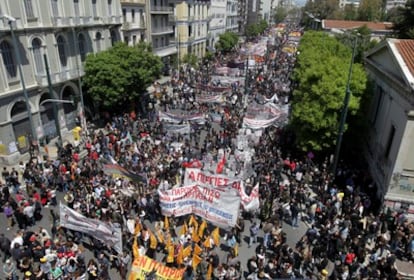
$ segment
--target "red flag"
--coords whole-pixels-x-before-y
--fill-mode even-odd
[[[224,153],[222,158],[218,164],[216,169],[216,173],[219,174],[221,174],[223,172],[224,166],[226,162],[225,153]]]

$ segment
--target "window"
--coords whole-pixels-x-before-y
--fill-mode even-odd
[[[51,0],[51,4],[52,12],[53,17],[59,17],[59,11],[58,0]]]
[[[36,38],[32,40],[32,48],[34,61],[35,63],[36,73],[40,74],[44,74],[44,66],[42,54],[41,50],[42,46],[40,39]]]
[[[123,16],[123,21],[126,22],[127,22],[126,13],[126,9],[124,9],[122,10]]]
[[[118,37],[116,32],[115,30],[111,30],[110,35],[111,33],[111,43],[113,47],[118,40]]]
[[[59,56],[60,61],[62,66],[65,67],[67,66],[67,58],[65,46],[66,43],[64,37],[62,36],[58,36],[57,39],[57,44]]]
[[[132,44],[135,45],[136,45],[137,40],[137,36],[135,35],[133,35],[132,38]]]
[[[135,23],[135,11],[133,8],[131,11],[132,22]]]
[[[111,16],[112,16],[112,0],[108,0],[108,15]]]
[[[374,111],[374,115],[373,113],[371,121],[374,125],[376,123],[378,116],[379,111],[381,106],[383,95],[383,90],[382,88],[378,86],[377,89],[378,89],[376,97],[376,101]]]
[[[100,52],[101,50],[101,42],[102,36],[100,32],[97,32],[96,35],[95,39],[96,41],[96,52]]]
[[[24,6],[27,18],[33,18],[35,17],[34,13],[32,0],[24,0]]]
[[[11,78],[16,77],[17,73],[17,66],[14,59],[14,55],[12,47],[7,41],[3,41],[0,45],[0,50],[2,57],[4,66],[5,66],[8,78]]]
[[[74,11],[75,17],[80,17],[80,11],[79,4],[79,0],[74,0]]]
[[[96,18],[97,16],[97,5],[96,0],[92,0],[92,9],[93,17]]]
[[[79,34],[78,36],[78,40],[79,54],[82,62],[85,61],[86,56],[87,52],[86,51],[85,40],[85,36],[83,34]]]
[[[386,148],[385,153],[385,157],[388,158],[391,150],[395,134],[396,131],[395,126],[392,125],[391,128],[388,139]]]

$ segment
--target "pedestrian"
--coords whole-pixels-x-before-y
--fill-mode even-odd
[[[249,246],[248,244],[249,249],[252,245],[252,244],[257,242],[257,236],[259,231],[259,227],[258,223],[254,222],[253,222],[249,229],[250,231]]]
[[[3,266],[3,272],[6,277],[6,280],[17,280],[18,278],[16,272],[16,267],[14,263],[14,261],[13,263],[9,257],[4,263]]]
[[[12,207],[9,202],[6,202],[6,203],[3,208],[3,211],[6,217],[7,221],[7,230],[9,231],[14,225],[14,221],[13,217],[14,211]]]

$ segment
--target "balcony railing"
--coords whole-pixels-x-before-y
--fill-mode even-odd
[[[103,18],[104,22],[104,23],[109,24],[120,24],[121,22],[121,16],[110,16]]]
[[[164,6],[151,6],[150,9],[151,13],[173,13],[173,9],[172,7]]]
[[[151,32],[153,33],[151,34],[158,34],[173,33],[174,31],[172,27],[162,27],[160,28],[152,28]]]
[[[144,5],[146,4],[146,0],[121,0],[120,2],[123,4],[140,4]]]
[[[125,30],[141,29],[145,29],[146,28],[146,24],[144,22],[138,23],[124,22],[122,26],[122,29]]]
[[[80,73],[80,77],[84,75],[84,73],[83,69],[79,69],[79,71],[76,69],[70,69],[60,72],[55,72],[50,74],[52,84],[58,83],[78,78]],[[45,74],[35,74],[35,78],[38,85],[44,87],[48,86],[47,75]]]
[[[175,15],[170,15],[172,14],[168,15],[168,22],[173,23],[171,22],[175,22],[177,19]]]

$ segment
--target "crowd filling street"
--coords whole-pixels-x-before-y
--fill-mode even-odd
[[[336,177],[331,174],[329,160],[317,162],[311,152],[301,155],[292,152],[292,137],[284,131],[293,86],[290,77],[296,58],[295,46],[302,31],[295,25],[269,30],[265,36],[243,44],[240,48],[228,54],[217,54],[210,62],[202,61],[198,70],[186,65],[171,74],[171,81],[165,85],[155,85],[143,112],[104,117],[106,125],[99,129],[81,132],[81,140],[61,148],[56,159],[36,157],[15,167],[3,167],[0,197],[3,214],[7,223],[1,230],[0,243],[4,279],[165,279],[162,271],[153,267],[145,271],[144,262],[154,261],[171,273],[169,279],[213,279],[217,280],[260,279],[401,279],[395,265],[396,259],[414,262],[414,223],[408,220],[404,213],[378,207],[369,193],[369,183],[364,174],[349,167],[341,166]],[[231,209],[226,205],[206,213],[180,214],[180,208],[173,213],[166,205],[172,190],[181,188],[185,184],[189,170],[198,170],[204,184],[227,185],[216,180],[234,180],[242,190],[237,207]],[[297,227],[306,223],[306,232],[294,246],[289,246],[285,228]],[[240,249],[248,254],[246,263],[241,261]],[[46,219],[49,226],[39,226],[40,221]],[[111,268],[118,270],[116,276],[110,275]],[[251,206],[254,200],[257,191],[257,206]],[[197,195],[205,195],[205,185]],[[224,218],[216,222],[211,216]],[[93,256],[87,258],[86,251],[92,252]],[[261,52],[263,37],[265,49]],[[228,191],[220,191],[217,197]]]

